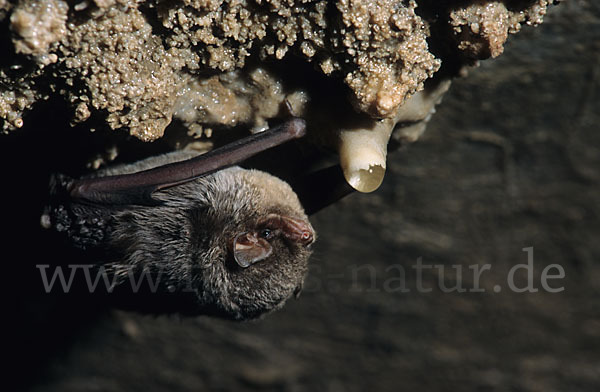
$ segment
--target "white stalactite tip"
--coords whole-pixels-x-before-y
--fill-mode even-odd
[[[381,185],[385,174],[388,142],[397,123],[405,123],[409,124],[399,129],[399,138],[407,142],[415,141],[425,129],[425,125],[435,110],[435,106],[441,99],[450,86],[450,80],[445,80],[422,91],[417,92],[400,107],[394,117],[379,120],[361,121],[360,127],[350,128],[340,130],[338,135],[339,139],[338,150],[340,158],[340,163],[346,180],[355,190],[366,193],[374,191]]]
[[[340,131],[339,138],[339,148],[340,164],[343,170],[346,181],[355,189],[360,192],[367,193],[375,191],[381,184],[385,175],[387,151],[387,145],[392,132],[394,121],[386,119],[381,121],[374,122],[372,128],[368,129],[347,129]]]

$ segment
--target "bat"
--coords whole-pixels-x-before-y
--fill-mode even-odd
[[[130,272],[151,274],[158,282],[154,293],[172,294],[172,309],[177,312],[196,314],[213,314],[238,320],[255,318],[283,306],[286,300],[300,291],[307,271],[307,264],[316,235],[295,192],[287,183],[263,171],[243,169],[235,165],[259,152],[304,135],[306,126],[303,120],[294,118],[276,127],[198,156],[188,152],[179,151],[100,171],[91,176],[75,179],[62,174],[53,175],[50,182],[50,200],[42,217],[42,225],[62,234],[70,244],[83,251],[99,266],[118,277]]]

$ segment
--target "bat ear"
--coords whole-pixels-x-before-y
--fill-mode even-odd
[[[240,267],[245,268],[270,256],[272,252],[272,248],[268,241],[263,238],[258,237],[257,233],[249,233],[245,232],[237,235],[233,242],[233,252],[235,260]]]

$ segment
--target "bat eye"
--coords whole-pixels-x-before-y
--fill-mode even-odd
[[[264,229],[260,232],[260,236],[263,238],[268,240],[273,238],[274,236],[274,234],[272,230],[268,229]]]

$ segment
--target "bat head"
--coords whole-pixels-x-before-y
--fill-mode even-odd
[[[196,233],[192,234],[193,244],[196,248],[193,254],[204,256],[192,259],[193,276],[197,276],[195,290],[201,303],[213,303],[228,316],[240,319],[254,318],[282,306],[287,299],[300,291],[307,271],[307,264],[316,235],[296,195],[288,184],[264,172],[234,168],[230,168],[211,175],[206,180],[203,206],[192,211],[191,217]]]

